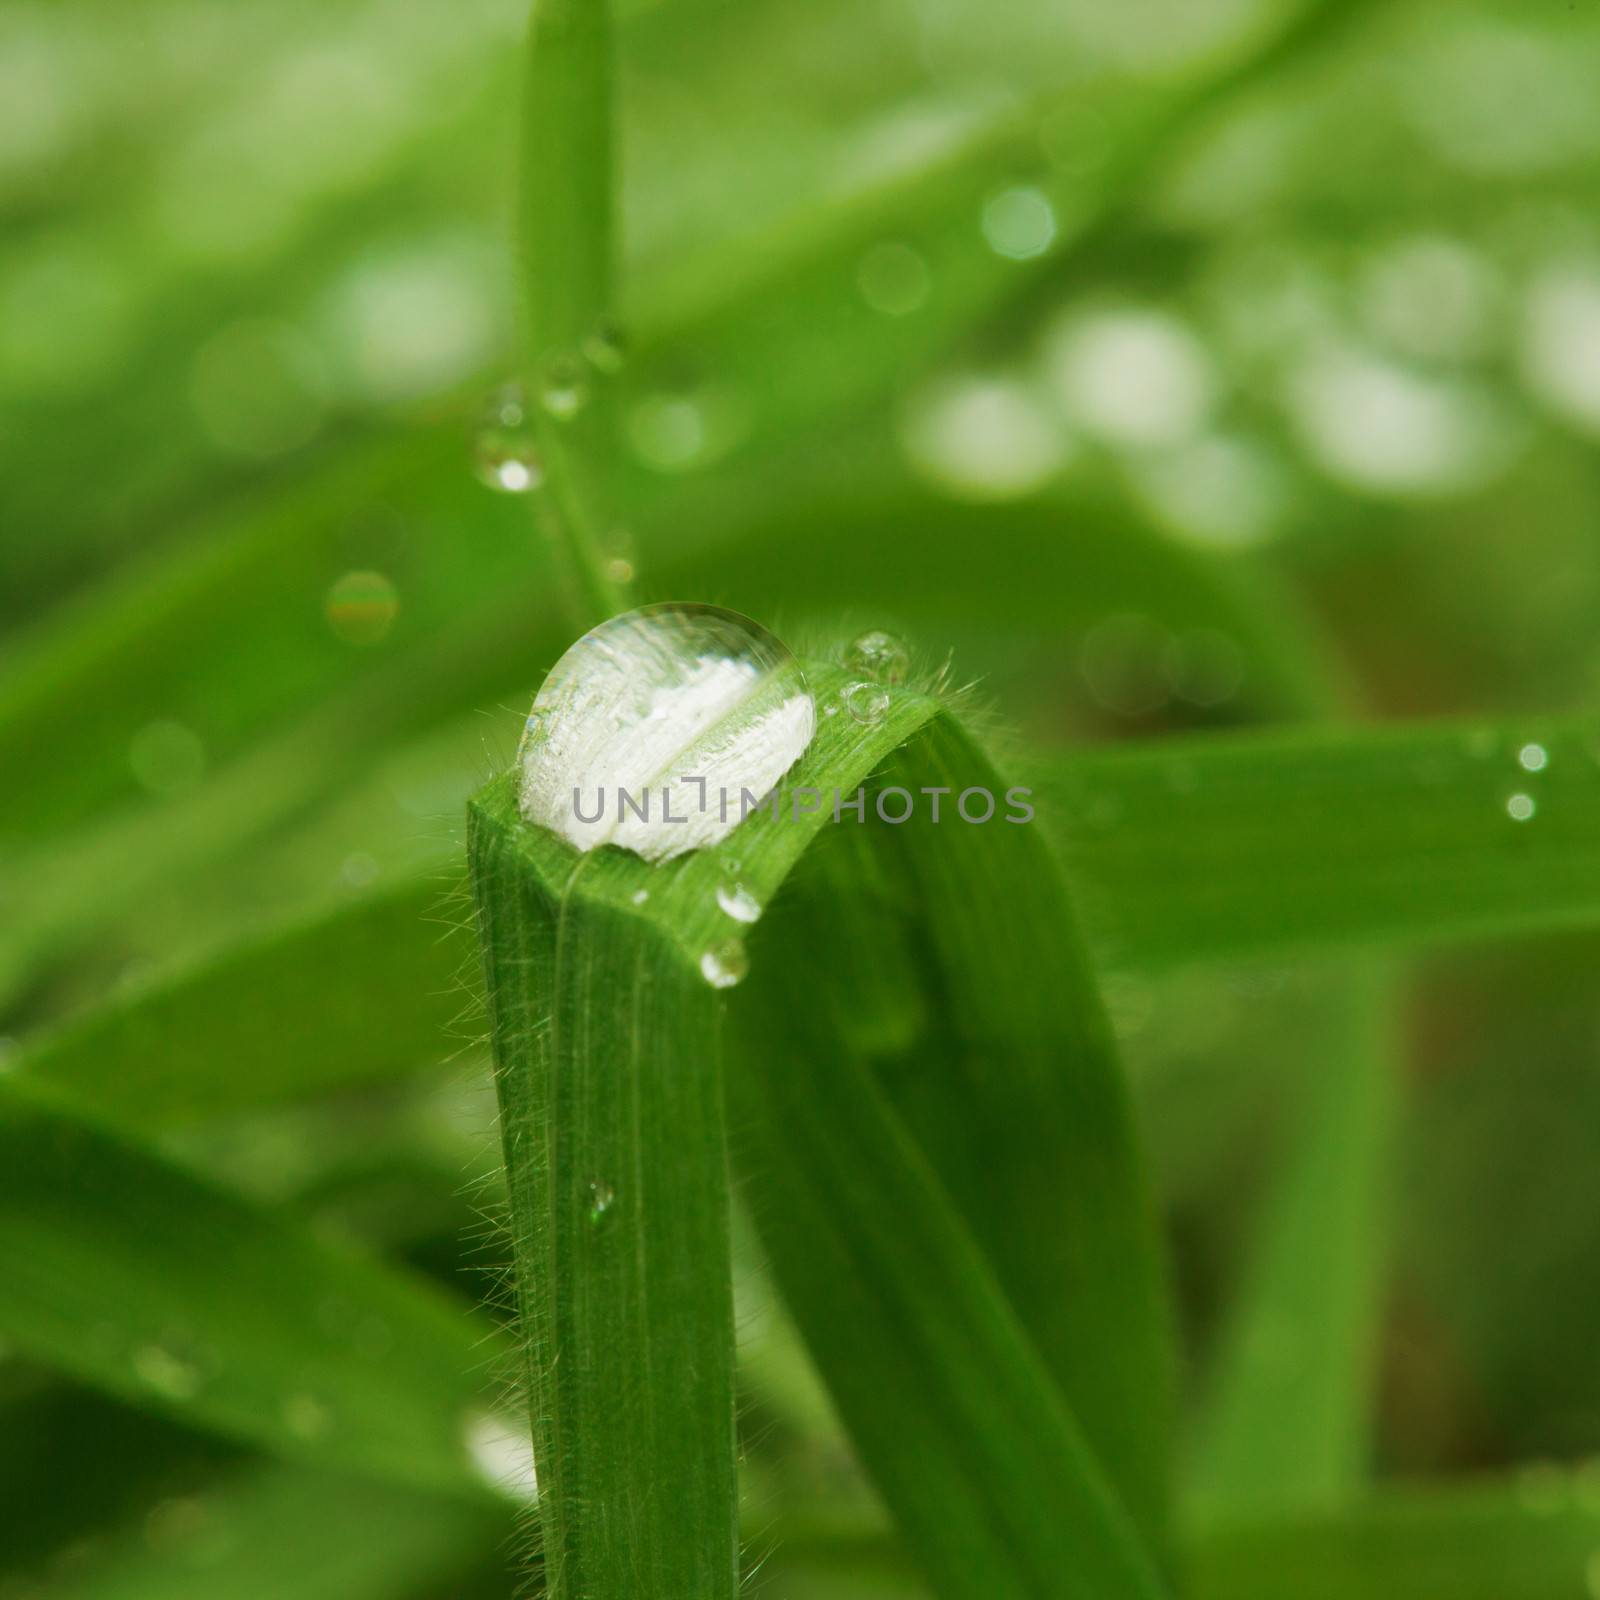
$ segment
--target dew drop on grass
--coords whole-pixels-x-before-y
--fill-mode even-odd
[[[204,1380],[200,1364],[191,1356],[166,1343],[153,1343],[138,1348],[133,1354],[132,1363],[135,1376],[149,1388],[166,1399],[180,1401],[192,1399],[200,1391]]]
[[[497,492],[521,494],[537,489],[543,481],[543,468],[536,446],[524,388],[519,384],[509,384],[493,392],[485,404],[484,413],[473,441],[473,468],[480,481]]]
[[[889,708],[890,698],[888,690],[876,682],[861,681],[846,686],[842,693],[843,702],[852,717],[863,725],[872,726],[882,722]]]
[[[1506,813],[1515,822],[1526,822],[1532,819],[1536,813],[1536,803],[1531,796],[1523,792],[1517,792],[1510,795],[1505,804]]]
[[[701,973],[707,983],[716,988],[731,988],[741,982],[747,974],[749,965],[747,950],[742,939],[735,936],[719,942],[702,953],[699,964]]]
[[[1520,767],[1530,773],[1542,772],[1548,765],[1549,759],[1545,746],[1531,742],[1522,746],[1518,751],[1517,760]]]
[[[592,1226],[599,1226],[604,1220],[613,1207],[616,1197],[614,1188],[600,1179],[588,1183],[587,1219]]]
[[[892,634],[882,630],[871,630],[855,637],[845,651],[844,665],[858,676],[883,684],[898,685],[905,683],[909,671],[910,659],[908,650],[902,641]]]
[[[756,922],[762,914],[763,907],[758,899],[736,878],[725,878],[716,891],[717,904],[724,914],[739,922],[747,924]]]
[[[282,1412],[284,1425],[291,1434],[303,1440],[314,1439],[326,1434],[331,1424],[331,1416],[326,1406],[313,1396],[305,1393],[295,1393],[284,1401]]]
[[[582,410],[589,397],[589,383],[582,364],[572,355],[558,354],[548,359],[542,368],[539,381],[539,399],[544,410],[559,421],[568,421]]]
[[[582,852],[611,843],[657,863],[719,842],[731,833],[754,803],[768,794],[808,746],[815,732],[815,704],[797,660],[771,633],[736,613],[704,605],[668,604],[645,607],[605,622],[582,637],[556,664],[538,694],[518,759],[521,813],[528,822],[551,829]]]
[[[648,889],[640,888],[631,895],[631,902],[636,905],[644,905],[650,898]]]

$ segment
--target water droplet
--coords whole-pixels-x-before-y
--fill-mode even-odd
[[[842,692],[843,703],[853,718],[861,724],[871,726],[882,722],[888,711],[891,701],[889,691],[880,684],[867,681],[851,683]]]
[[[1043,255],[1056,239],[1057,221],[1052,204],[1043,192],[1031,186],[1019,186],[1003,190],[989,198],[982,212],[982,231],[991,249],[997,254],[1012,260],[1027,260]]]
[[[631,902],[636,905],[641,905],[646,903],[650,898],[648,889],[640,888],[631,895]]]
[[[748,924],[756,922],[762,914],[763,908],[759,900],[734,875],[724,879],[716,891],[717,904],[724,914],[737,921]]]
[[[365,646],[379,642],[388,634],[398,614],[399,598],[394,584],[383,574],[371,571],[355,571],[344,574],[331,585],[324,600],[324,615],[334,634],[346,643]]]
[[[845,652],[844,663],[848,669],[862,677],[887,685],[900,685],[906,681],[910,663],[909,653],[902,641],[886,631],[872,630],[860,635],[852,641]]]
[[[1505,809],[1513,821],[1524,822],[1533,819],[1537,808],[1534,799],[1526,793],[1518,792],[1513,794],[1507,799]]]
[[[546,361],[540,374],[539,397],[544,410],[559,421],[566,421],[576,416],[589,398],[589,386],[582,364],[571,355],[557,354]]]
[[[313,1396],[303,1393],[296,1393],[285,1400],[282,1410],[284,1425],[296,1437],[307,1440],[319,1437],[327,1432],[331,1424],[331,1417],[327,1407]]]
[[[535,723],[519,753],[521,814],[531,823],[552,829],[580,851],[613,844],[657,862],[717,843],[732,832],[808,747],[815,730],[815,705],[798,662],[779,640],[751,620],[714,606],[669,604],[646,607],[605,622],[574,644],[551,671],[534,704]]]
[[[614,1204],[616,1196],[612,1186],[599,1180],[589,1182],[586,1216],[590,1224],[597,1226],[602,1222]]]
[[[623,585],[631,583],[636,575],[634,564],[625,557],[613,557],[608,559],[605,564],[606,575],[610,581]]]
[[[857,283],[863,298],[872,309],[888,316],[905,316],[921,308],[927,302],[933,282],[926,261],[917,251],[902,243],[885,243],[873,247],[862,258],[857,270]]]
[[[612,375],[621,370],[626,360],[626,342],[620,329],[614,322],[602,321],[583,341],[582,352],[592,368],[601,374]]]
[[[525,1419],[476,1412],[466,1419],[464,1442],[468,1457],[481,1479],[498,1493],[525,1504],[532,1504],[538,1499],[538,1485],[530,1433]]]
[[[133,1370],[139,1380],[164,1398],[176,1401],[192,1399],[201,1389],[204,1379],[199,1361],[168,1343],[153,1343],[137,1348],[132,1357]]]
[[[1530,742],[1520,747],[1517,757],[1518,764],[1529,773],[1541,772],[1547,767],[1549,759],[1545,747],[1537,743]]]
[[[706,950],[701,956],[699,964],[701,973],[707,983],[716,988],[730,988],[741,982],[748,973],[748,954],[742,939],[735,936],[724,940]]]
[[[204,775],[206,755],[203,743],[191,729],[176,721],[161,719],[144,725],[134,734],[129,746],[129,764],[138,783],[150,793],[165,797],[175,796],[193,788]]]
[[[509,384],[493,392],[485,404],[483,417],[473,440],[473,468],[480,481],[492,489],[506,493],[527,493],[539,487],[543,480],[543,470],[527,408],[525,392],[520,384]]]

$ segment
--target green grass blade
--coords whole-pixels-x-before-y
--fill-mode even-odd
[[[444,891],[426,879],[356,901],[329,914],[294,921],[263,938],[241,943],[178,978],[92,1010],[83,1020],[37,1043],[19,1066],[25,1073],[68,1089],[124,1122],[152,1125],[233,1112],[376,1079],[442,1059],[460,1047],[459,1019],[470,1007],[470,944],[446,918]],[[270,1006],[273,1027],[260,1027],[261,1006]]]
[[[1316,729],[1178,741],[1059,758],[1038,773],[1041,819],[1054,830],[1083,896],[1090,932],[1107,963],[1152,968],[1182,962],[1367,945],[1401,947],[1591,926],[1600,914],[1600,732],[1592,716],[1514,722]]]
[[[1537,1469],[1519,1486],[1501,1484],[1395,1492],[1347,1512],[1254,1524],[1216,1533],[1200,1542],[1195,1551],[1193,1592],[1197,1600],[1264,1600],[1284,1594],[1287,1581],[1297,1600],[1368,1600],[1375,1596],[1404,1596],[1406,1600],[1573,1600],[1600,1588],[1600,1508],[1591,1471],[1577,1477],[1555,1469]]]
[[[284,1600],[407,1600],[424,1593],[442,1593],[488,1556],[505,1535],[509,1519],[494,1508],[353,1479],[264,1467],[240,1476],[199,1498],[176,1498],[155,1509],[136,1532],[132,1530],[87,1562],[87,1569],[51,1587],[53,1600]]]
[[[904,858],[880,840],[934,947],[869,993],[865,1015],[891,1036],[905,1007],[915,1020],[950,967],[970,966],[946,1023],[958,1042],[921,1091],[887,1062],[862,1063],[860,1039],[827,1037],[831,1063],[789,1061],[776,1035],[734,1059],[730,1096],[745,1173],[780,1278],[866,1459],[947,1594],[1042,1594],[1066,1562],[1108,1596],[1160,1592],[1145,1542],[1162,1543],[1170,1374],[1158,1257],[1108,1039],[1074,949],[1053,865],[1030,829],[981,828],[1018,884],[1014,927],[986,964],[977,948],[997,927],[962,928],[967,900],[990,891],[986,859],[943,863],[944,829]],[[628,1316],[601,1247],[578,1227],[597,1181],[615,1189],[606,1224],[636,1241],[641,1279],[654,1250],[674,1251],[670,1216],[641,1199],[631,1212],[613,1170],[710,1194],[723,1170],[698,1110],[676,1131],[597,1112],[640,1070],[673,1084],[715,1078],[713,997],[696,965],[728,929],[714,894],[724,864],[714,851],[657,870],[614,853],[585,859],[519,821],[509,778],[474,802],[474,849],[513,1182],[526,1185],[525,1215],[515,1222],[521,1274],[534,1284],[535,1379],[552,1372],[539,1455],[577,1474],[547,1494],[546,1545],[570,1564],[586,1507],[616,1506],[647,1467],[603,1372],[646,1370],[652,1338]],[[878,728],[828,718],[792,784],[852,790],[909,738],[924,756],[905,771],[993,782],[992,771],[930,701],[907,693]],[[736,834],[741,878],[767,904],[824,823],[753,817]],[[725,1294],[726,1239],[657,1311],[656,1341],[709,1325]],[[816,946],[802,903],[778,902],[753,941],[777,983]],[[1048,939],[1068,973],[1046,994],[1030,992],[1021,966],[1003,983],[993,962],[1028,936]],[[664,1404],[693,1407],[720,1430],[724,1351],[702,1346],[696,1399],[683,1381]],[[550,1332],[603,1300],[612,1315],[595,1327],[596,1369],[568,1373],[574,1343],[549,1342]],[[979,1175],[965,1162],[957,1135],[977,1117],[1013,1149],[1002,1170]],[[883,1233],[843,1197],[876,1195],[900,1229],[918,1228],[919,1247],[896,1266]],[[831,967],[841,1000],[790,990],[788,1008],[821,1017],[860,988],[866,969]],[[941,1423],[939,1406],[975,1354],[996,1407],[968,1400]],[[801,1089],[814,1093],[803,1145],[781,1109]],[[717,1465],[671,1457],[653,1468],[678,1484]],[[810,681],[826,703],[845,683],[839,669],[814,663]],[[858,898],[833,906],[839,940],[870,907]],[[825,1247],[843,1276],[818,1285],[807,1266]],[[875,1379],[877,1408],[858,1406],[864,1373]],[[594,1002],[587,1014],[571,1006],[570,984]],[[640,1157],[663,1158],[676,1149],[662,1179]],[[641,1020],[655,1024],[641,1063]]]
[[[30,1357],[137,1404],[310,1464],[456,1492],[483,1491],[467,1460],[467,1432],[496,1342],[464,1307],[355,1253],[320,1241],[296,1225],[201,1180],[37,1087],[0,1079],[0,1254],[6,1262],[6,1291],[0,1298],[0,1334]]]
[[[1191,1465],[1193,1507],[1211,1521],[1274,1508],[1334,1508],[1350,1500],[1367,1477],[1384,1267],[1387,1263],[1388,1135],[1396,1119],[1394,984],[1381,973],[1360,971],[1331,989],[1308,1019],[1307,1038],[1328,1045],[1290,1068],[1308,1076],[1295,1085],[1296,1129],[1285,1166],[1268,1203],[1260,1239],[1230,1313],[1228,1337],[1212,1377],[1213,1392]]]

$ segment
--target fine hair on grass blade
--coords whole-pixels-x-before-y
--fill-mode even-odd
[[[1069,1570],[1109,1598],[1163,1593],[1172,1369],[1159,1254],[1114,1058],[1042,833],[1001,819],[922,828],[916,845],[867,824],[875,867],[819,894],[785,881],[822,833],[824,854],[851,835],[813,797],[863,786],[883,764],[951,796],[1005,785],[935,699],[884,690],[862,719],[843,711],[852,680],[835,665],[806,665],[818,702],[835,710],[776,798],[718,845],[653,867],[616,849],[583,856],[520,818],[515,777],[501,778],[473,802],[471,848],[501,1098],[551,1592],[608,1595],[641,1573],[718,1590],[733,1582],[732,1394],[719,1011],[729,988],[735,1020],[728,1096],[741,1179],[790,1305],[862,1451],[924,1568],[944,1595],[1048,1595]],[[982,1172],[962,1148],[962,1122],[1010,1147],[997,1171]],[[1017,956],[1025,946],[1057,967],[1056,981],[1040,987]],[[973,901],[1005,885],[1004,903],[973,919]],[[943,1037],[920,1079],[913,1046]],[[874,951],[874,929],[891,909],[892,941]],[[758,976],[740,991],[747,938]]]

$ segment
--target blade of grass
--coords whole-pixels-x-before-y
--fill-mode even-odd
[[[1263,1219],[1262,1233],[1230,1316],[1225,1344],[1212,1375],[1212,1403],[1203,1420],[1192,1467],[1192,1508],[1206,1523],[1274,1508],[1334,1508],[1352,1499],[1368,1475],[1382,1272],[1387,1261],[1388,1135],[1396,1120],[1395,986],[1378,973],[1357,972],[1329,992],[1327,1006],[1308,1017],[1309,1061],[1298,1063],[1296,1133]]]
[[[1592,816],[1600,815],[1600,768],[1587,753],[1596,736],[1592,717],[1496,725],[1290,730],[1196,741],[1163,740],[1039,761],[1038,821],[1067,861],[1098,965],[1157,974],[1178,964],[1369,947],[1405,949],[1475,937],[1500,938],[1600,925],[1600,870]],[[96,1019],[30,1046],[15,1061],[16,1069],[88,1085],[130,1111],[148,1094],[151,1115],[198,1115],[355,1082],[388,1063],[397,1072],[438,1055],[442,997],[459,991],[458,948],[438,920],[448,864],[294,924],[234,952],[198,962]],[[1546,823],[1561,774],[1560,832],[1513,824],[1502,807],[1509,759],[1477,755],[1488,744],[1508,753],[1534,738],[1550,756]],[[297,995],[324,1019],[315,1043],[294,1066],[276,1059],[239,999],[280,993]],[[249,1085],[227,1082],[213,1068],[222,1055],[249,1065]],[[387,1006],[384,1051],[374,1050],[363,1033]],[[390,967],[416,975],[403,997],[387,981]],[[105,1043],[104,1065],[82,1053],[97,1038]],[[1329,815],[1353,819],[1349,832],[1329,832]]]
[[[609,0],[539,0],[531,12],[523,91],[521,173],[519,189],[523,288],[528,340],[528,391],[548,492],[535,498],[535,512],[546,525],[570,591],[571,616],[579,628],[627,609],[627,583],[607,560],[601,545],[616,514],[605,508],[615,470],[612,389],[588,354],[614,331],[614,63]],[[576,413],[568,416],[558,395],[573,397]]]
[[[30,1357],[137,1404],[314,1465],[460,1493],[484,1493],[467,1460],[467,1428],[483,1387],[481,1373],[497,1345],[488,1328],[446,1297],[201,1180],[39,1086],[0,1079],[0,1252],[7,1264],[0,1333]]]
[[[143,1522],[50,1591],[55,1600],[279,1600],[406,1600],[424,1593],[442,1593],[472,1566],[484,1563],[509,1531],[509,1517],[495,1508],[347,1478],[269,1467],[239,1475],[199,1497],[177,1498],[153,1509]]]
[[[1080,966],[1049,857],[1003,855],[1020,887],[1006,950],[1032,935],[1050,940],[1072,974],[1046,994],[1018,994],[1025,967],[996,991],[960,925],[961,899],[992,888],[973,862],[941,868],[934,841],[907,866],[938,949],[917,955],[923,978],[973,958],[975,977],[957,989],[959,1045],[920,1093],[889,1070],[872,1079],[842,1038],[798,1068],[775,1043],[736,1055],[730,1094],[748,1186],[780,1279],[866,1460],[945,1594],[1047,1594],[1068,1569],[1106,1597],[1161,1592],[1145,1541],[1163,1545],[1169,1364],[1157,1253],[1108,1036]],[[473,802],[473,847],[533,1382],[540,1387],[538,1455],[559,1476],[544,1494],[546,1548],[569,1581],[598,1592],[634,1565],[721,1575],[733,1513],[656,1525],[647,1485],[667,1478],[700,1502],[725,1505],[727,1461],[713,1451],[727,1424],[726,1238],[708,1225],[724,1174],[719,1108],[715,998],[698,964],[729,930],[714,893],[725,863],[712,851],[655,870],[612,852],[584,859],[520,821],[509,777]],[[924,697],[902,694],[877,728],[829,718],[791,786],[852,789],[909,738],[928,751],[922,773],[994,776]],[[792,824],[754,816],[736,834],[742,881],[767,904],[823,824],[818,815]],[[644,1403],[609,1374],[655,1370],[690,1337],[699,1355],[663,1398],[675,1427],[655,1426],[655,1459],[631,1411]],[[981,1181],[959,1149],[975,1115],[997,1122],[1015,1157]],[[756,930],[775,983],[815,945],[803,928],[773,943],[787,919],[782,901]],[[693,1250],[693,1271],[656,1299],[653,1331],[636,1315],[642,1290]],[[884,980],[879,1014],[927,1004],[920,987]],[[845,686],[839,669],[813,663],[810,679],[824,701]],[[808,1250],[824,1250],[841,1275],[820,1286],[808,1274]],[[627,1114],[634,1094],[679,1117],[676,1125]],[[611,1195],[599,1239],[586,1220],[598,1183]],[[888,1248],[890,1219],[918,1236],[902,1257]],[[778,1122],[793,1094],[808,1097],[805,1123]],[[627,1533],[603,1524],[622,1504],[639,1507]],[[820,994],[790,994],[808,1014],[831,1015]],[[1002,1058],[1018,1070],[996,1098],[992,1076]],[[834,906],[840,938],[863,905]],[[1000,849],[1029,830],[988,829]],[[875,1406],[862,1406],[863,1374],[872,1374]],[[845,1204],[845,1195],[887,1208],[878,1214]]]

